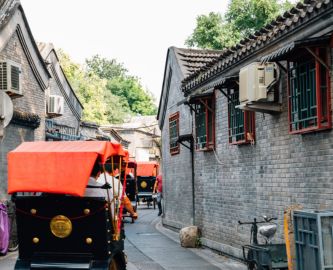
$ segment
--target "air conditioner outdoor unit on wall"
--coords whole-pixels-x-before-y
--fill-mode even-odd
[[[47,113],[52,116],[58,116],[63,115],[64,111],[64,99],[62,96],[58,95],[50,95],[48,99]]]
[[[273,96],[269,96],[269,91],[272,87],[278,80],[278,67],[276,63],[266,63],[254,62],[247,66],[241,68],[239,78],[240,76],[240,82],[239,89],[240,87],[239,100],[241,104],[250,102],[265,101],[275,101]]]
[[[4,91],[9,95],[13,97],[17,97],[23,95],[21,84],[21,65],[12,61],[6,60],[8,61],[0,62],[0,90]]]

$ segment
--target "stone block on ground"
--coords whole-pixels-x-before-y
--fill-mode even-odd
[[[180,230],[179,234],[181,246],[184,247],[195,248],[196,246],[197,240],[199,237],[199,230],[197,226],[188,226],[190,227],[185,227]]]

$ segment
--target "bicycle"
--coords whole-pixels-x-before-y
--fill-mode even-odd
[[[242,222],[238,221],[238,225],[251,225],[251,229],[250,244],[242,246],[243,252],[243,258],[247,265],[248,270],[257,270],[288,269],[287,258],[285,244],[272,244],[271,241],[275,234],[277,229],[277,225],[273,221],[278,219],[274,217],[269,218],[264,216],[262,221],[258,221],[255,217],[253,221]],[[259,244],[258,239],[258,233],[262,235],[265,240],[265,244]],[[258,224],[269,224],[269,225],[258,227]]]

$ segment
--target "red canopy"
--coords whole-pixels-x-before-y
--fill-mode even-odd
[[[25,142],[12,151],[8,153],[8,193],[19,192],[43,192],[67,194],[83,196],[92,168],[98,156],[103,164],[109,156],[121,156],[127,161],[128,155],[120,144],[113,143],[106,141],[67,141],[49,142],[42,141],[38,142]]]
[[[149,162],[137,162],[137,176],[157,176],[159,164],[157,162],[153,161]]]

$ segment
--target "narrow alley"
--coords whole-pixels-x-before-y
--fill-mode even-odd
[[[207,249],[200,249],[184,248],[180,246],[179,241],[178,233],[165,228],[161,225],[161,219],[157,217],[157,212],[144,206],[140,206],[139,213],[139,218],[134,224],[128,223],[125,224],[126,235],[125,248],[128,258],[128,270],[140,269],[151,269],[155,270],[164,269],[168,270],[185,269],[203,269],[212,270],[216,269],[231,270],[238,270],[247,269],[244,265],[238,262],[216,254]]]
[[[127,267],[128,270],[173,270],[181,269],[202,270],[215,270],[219,269],[228,270],[244,270],[247,268],[241,263],[217,254],[208,249],[182,248],[179,243],[178,233],[165,228],[161,225],[161,218],[157,216],[157,210],[150,208],[148,209],[146,205],[140,205],[138,211],[139,215],[139,219],[132,224],[129,219],[125,219],[125,228],[126,234],[125,247],[125,251],[127,255],[128,262]],[[9,253],[5,256],[0,258],[0,270],[13,270],[18,253],[13,253]]]

